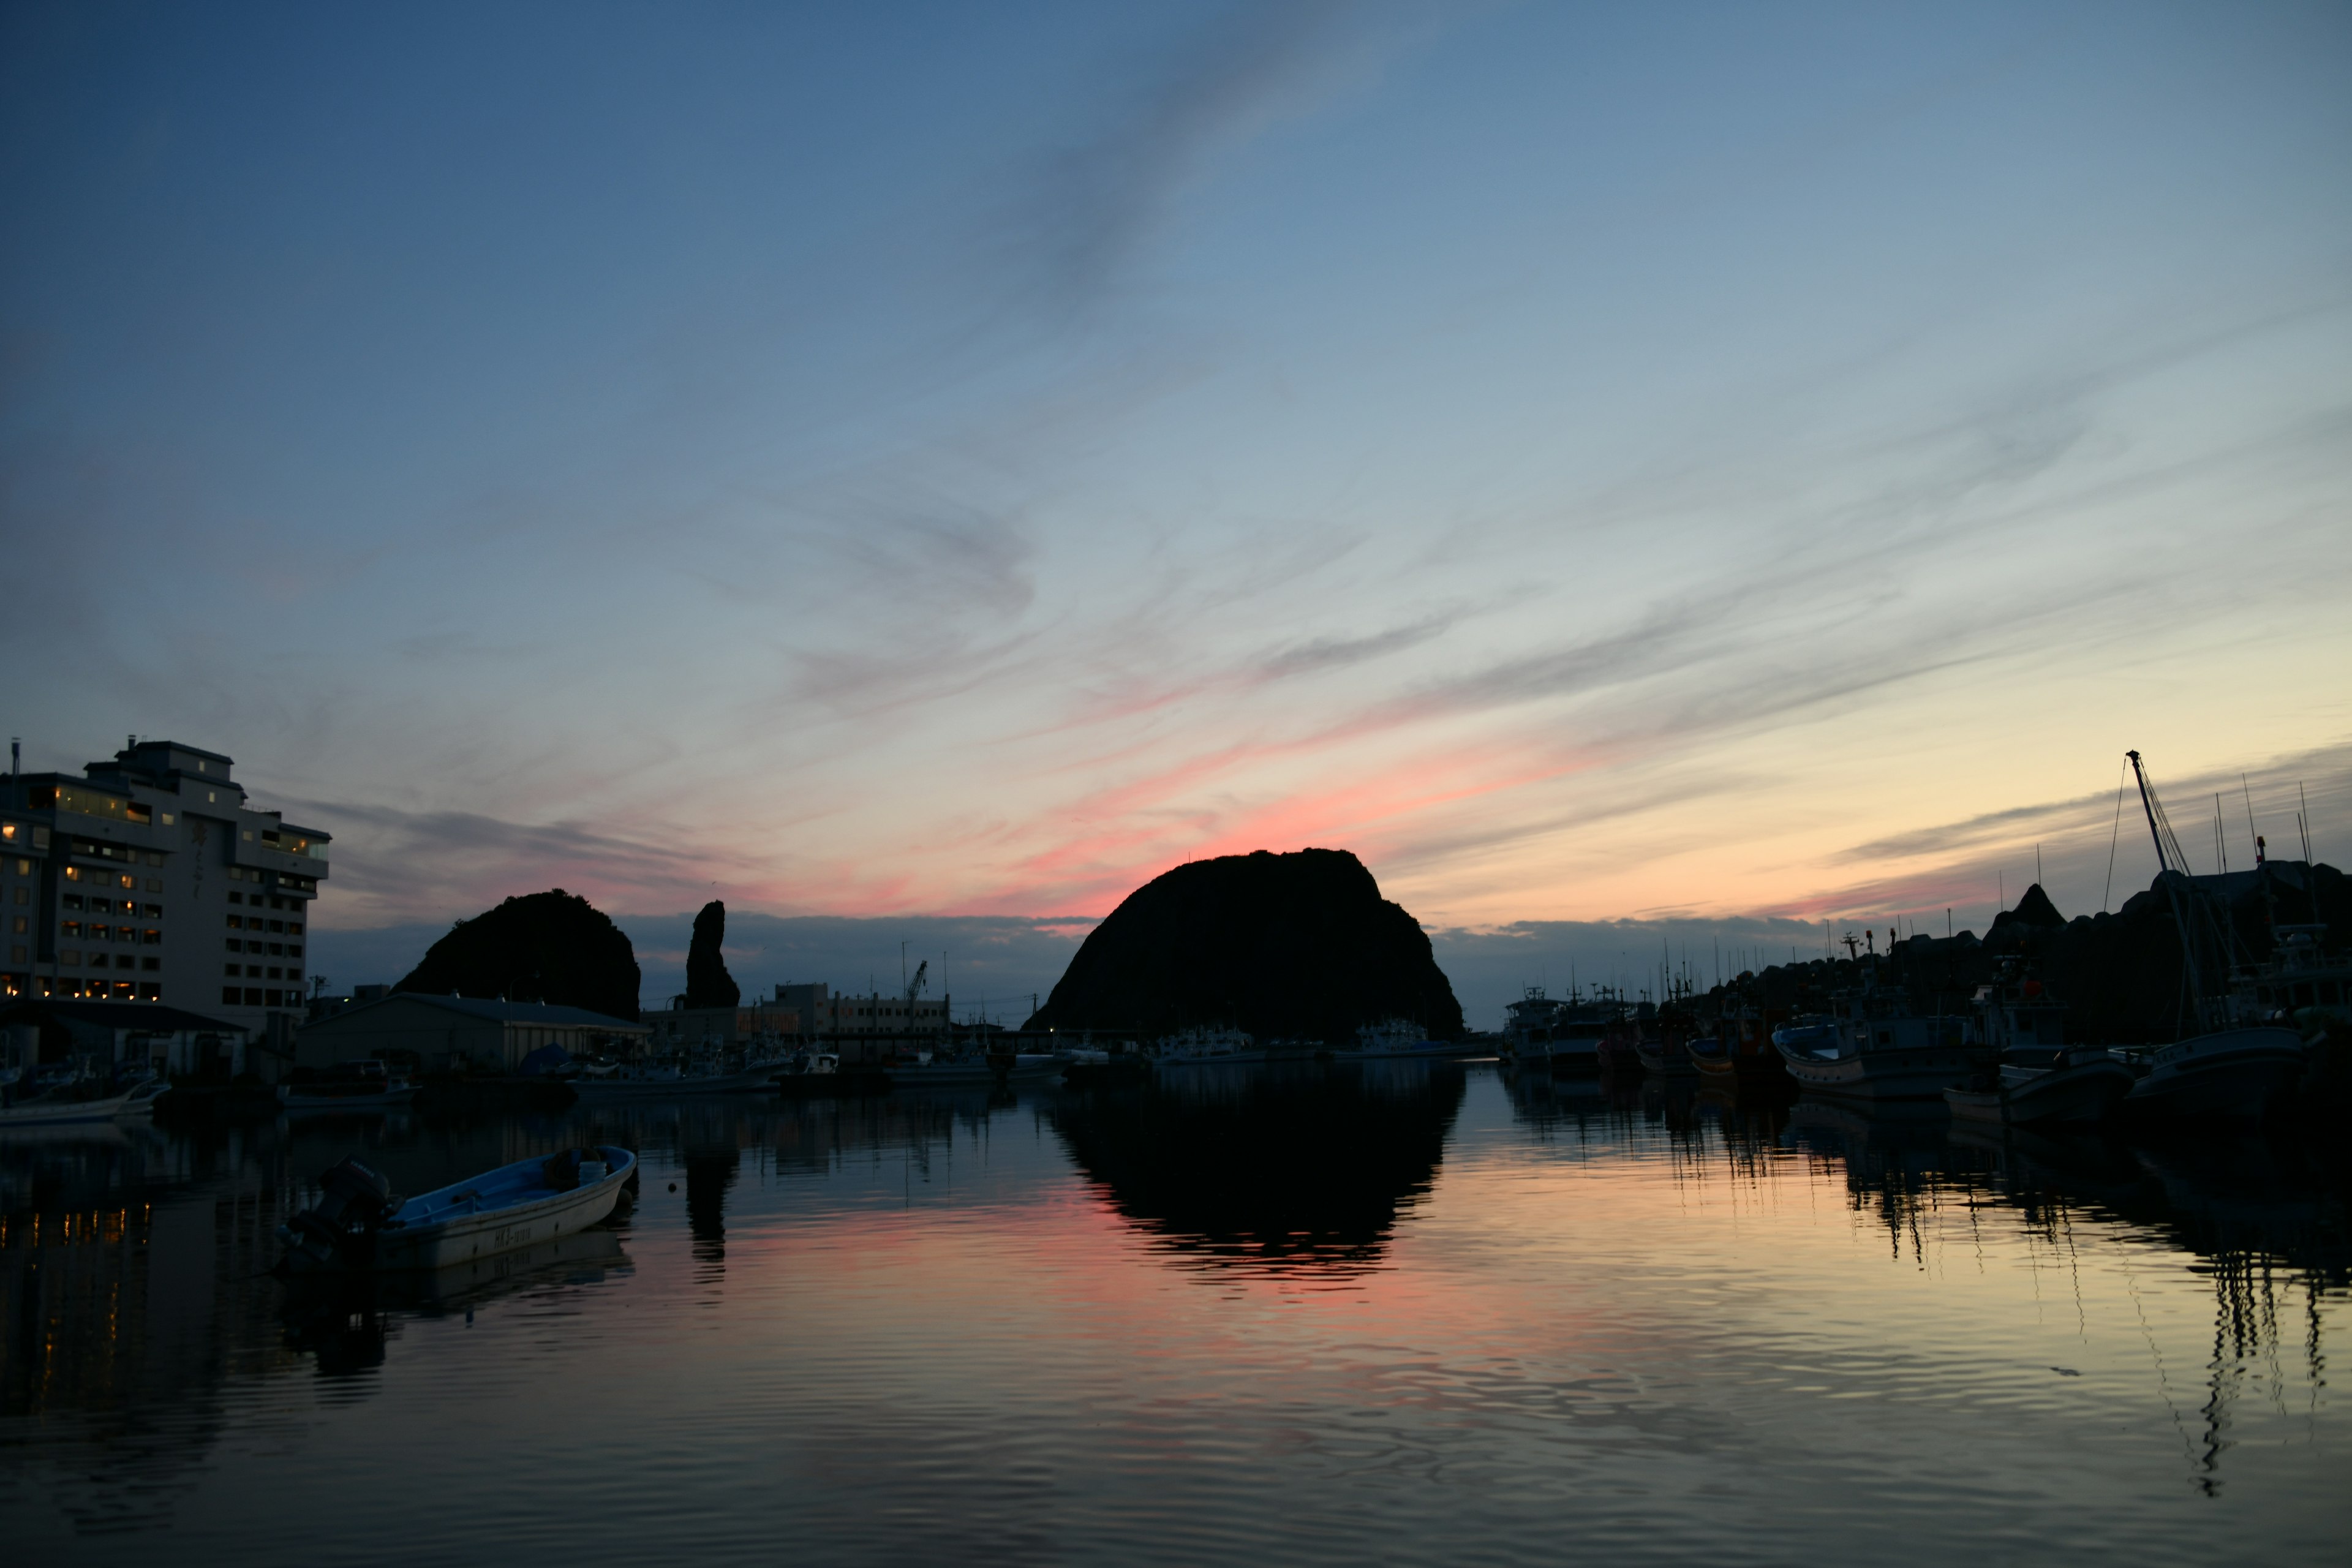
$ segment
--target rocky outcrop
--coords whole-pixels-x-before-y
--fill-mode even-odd
[[[1352,1045],[1358,1026],[1396,1016],[1417,1022],[1435,1038],[1459,1037],[1461,1008],[1418,922],[1398,904],[1383,900],[1370,871],[1344,850],[1307,849],[1279,855],[1264,851],[1195,862],[1167,872],[1129,895],[1085,941],[1030,1027],[1124,1032],[1147,1039],[1194,1026],[1239,1027],[1257,1037]]]
[[[688,1008],[732,1007],[739,1004],[741,993],[724,964],[721,950],[724,937],[725,911],[722,901],[711,900],[695,917],[687,963],[687,987],[684,1005]]]
[[[395,990],[575,1006],[628,1021],[637,1018],[640,973],[629,938],[584,899],[557,889],[512,899],[470,920],[460,921],[430,948],[422,962],[394,986]]]

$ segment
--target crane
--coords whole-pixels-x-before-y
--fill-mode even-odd
[[[905,1000],[910,1008],[924,989],[927,982],[928,959],[919,963],[912,977],[906,986]]]

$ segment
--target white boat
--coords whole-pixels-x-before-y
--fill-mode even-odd
[[[120,1117],[152,1112],[153,1100],[163,1091],[139,1098],[150,1087],[142,1085],[139,1089],[99,1098],[75,1100],[53,1095],[44,1095],[0,1108],[0,1131],[111,1121]]]
[[[289,1271],[439,1269],[550,1242],[596,1225],[610,1215],[637,1163],[633,1151],[602,1145],[520,1161],[404,1201],[394,1197],[387,1180],[353,1159],[344,1160],[321,1178],[322,1200],[278,1229],[287,1248],[283,1265]]]
[[[142,1071],[110,1087],[84,1063],[47,1065],[29,1072],[11,1068],[0,1075],[0,1130],[89,1124],[151,1115],[157,1100],[171,1091],[171,1085],[151,1071]]]
[[[152,1073],[128,1085],[123,1105],[116,1113],[118,1117],[152,1116],[157,1101],[172,1092],[172,1085],[166,1080]]]

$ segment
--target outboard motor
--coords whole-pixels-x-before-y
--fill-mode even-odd
[[[403,1200],[394,1193],[387,1178],[348,1156],[320,1177],[322,1197],[316,1205],[293,1216],[278,1233],[288,1247],[283,1267],[299,1269],[365,1265],[372,1260],[376,1228],[399,1208]]]

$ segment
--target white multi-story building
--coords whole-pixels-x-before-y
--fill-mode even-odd
[[[761,1005],[790,1009],[798,1016],[803,1032],[814,1036],[869,1035],[905,1036],[943,1034],[949,1030],[949,999],[943,995],[935,1001],[875,993],[863,996],[833,993],[825,983],[776,985],[774,1003]]]
[[[110,762],[87,763],[83,774],[11,774],[0,793],[0,995],[166,1004],[257,1033],[268,1032],[273,1015],[285,1015],[284,1034],[303,1010],[311,906],[326,876],[329,836],[250,805],[226,756],[169,742],[134,740]]]

